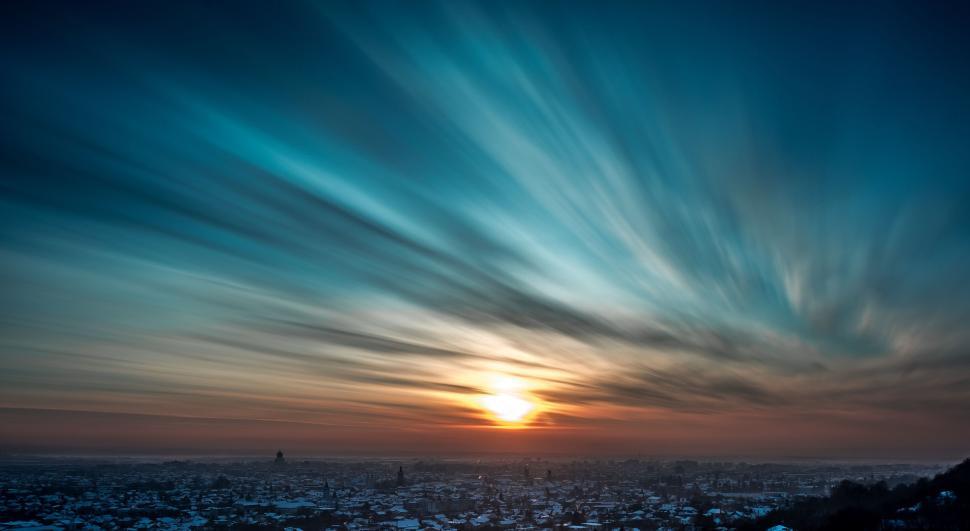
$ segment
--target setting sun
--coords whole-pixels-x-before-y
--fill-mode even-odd
[[[490,395],[483,398],[482,403],[487,410],[494,414],[497,419],[507,422],[521,422],[526,415],[534,408],[534,405],[526,400],[519,397],[507,394],[501,394],[499,395]]]
[[[526,380],[505,375],[492,375],[485,386],[490,390],[489,394],[482,395],[478,399],[479,406],[489,414],[493,420],[505,424],[524,424],[537,410],[537,403],[529,392],[530,384]]]

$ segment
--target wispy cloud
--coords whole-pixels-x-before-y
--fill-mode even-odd
[[[268,16],[253,7],[170,6],[149,19],[125,5],[111,15],[64,5],[62,18],[11,8],[0,64],[2,178],[0,224],[0,407],[190,416],[417,432],[423,424],[457,431],[490,424],[473,405],[495,376],[515,376],[544,404],[535,426],[599,434],[608,425],[625,441],[670,441],[704,425],[751,418],[751,433],[806,415],[833,434],[847,425],[824,416],[875,419],[869,432],[852,436],[876,444],[893,418],[938,430],[963,417],[967,400],[970,245],[966,150],[968,85],[940,44],[858,13],[826,21],[825,43],[780,6],[769,16],[712,6],[702,22],[673,6],[492,5],[450,2],[418,6],[311,4],[280,7],[275,24],[251,24]],[[183,22],[218,18],[219,30]],[[933,30],[966,41],[935,18]],[[898,37],[866,42],[867,32],[887,32]]]

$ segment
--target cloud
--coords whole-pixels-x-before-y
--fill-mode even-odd
[[[938,39],[899,38],[860,45],[859,36],[897,31],[868,16],[829,26],[824,43],[780,8],[776,25],[731,9],[700,24],[685,12],[644,6],[606,6],[428,4],[414,12],[346,5],[324,10],[295,3],[275,13],[279,23],[253,26],[249,8],[221,14],[221,38],[183,21],[214,17],[210,7],[171,7],[150,20],[121,5],[109,20],[92,11],[59,18],[12,12],[8,52],[0,52],[2,91],[0,214],[0,400],[9,407],[66,409],[75,405],[103,411],[232,416],[292,422],[321,420],[362,429],[375,422],[407,429],[423,417],[450,426],[488,425],[468,404],[497,376],[518,376],[546,406],[538,421],[562,430],[628,423],[627,440],[645,436],[643,418],[698,419],[749,415],[773,421],[800,412],[891,418],[893,410],[924,417],[929,430],[961,418],[967,400],[970,245],[966,149],[966,81]],[[960,43],[966,36],[941,23],[936,29]]]

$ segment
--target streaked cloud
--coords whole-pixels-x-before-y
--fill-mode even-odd
[[[584,451],[602,441],[602,452],[808,452],[854,455],[867,445],[888,456],[907,447],[883,441],[886,429],[921,430],[939,437],[910,441],[912,455],[951,455],[964,439],[968,390],[970,228],[967,139],[968,83],[950,43],[967,39],[936,7],[896,6],[925,23],[898,25],[898,16],[818,8],[819,26],[804,26],[792,5],[749,10],[715,3],[698,7],[522,3],[503,5],[447,2],[405,6],[370,3],[289,4],[270,14],[257,5],[154,6],[122,5],[106,9],[65,5],[44,13],[27,6],[5,6],[8,45],[0,51],[1,183],[0,413],[40,438],[77,410],[100,426],[110,414],[134,426],[191,425],[184,434],[201,434],[197,419],[215,419],[236,431],[271,429],[320,450],[387,450],[373,435],[400,433],[403,450],[492,445],[508,450]],[[541,406],[530,430],[482,436],[493,423],[473,402],[500,376],[519,378]],[[684,441],[733,424],[746,430],[717,444]],[[0,447],[30,448],[30,436],[0,437]],[[160,448],[190,448],[177,431]],[[237,450],[260,448],[267,437],[256,433]],[[200,437],[197,450],[212,450],[222,436]],[[150,441],[127,435],[119,444],[136,450]],[[323,426],[340,432],[333,440],[313,434]],[[94,430],[78,448],[97,447]]]

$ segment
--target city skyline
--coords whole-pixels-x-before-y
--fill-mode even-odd
[[[0,453],[132,454],[362,455],[475,454],[961,460],[970,452],[970,151],[970,81],[965,7],[908,3],[846,4],[492,2],[109,3],[2,6],[0,105],[2,302],[0,309]]]

